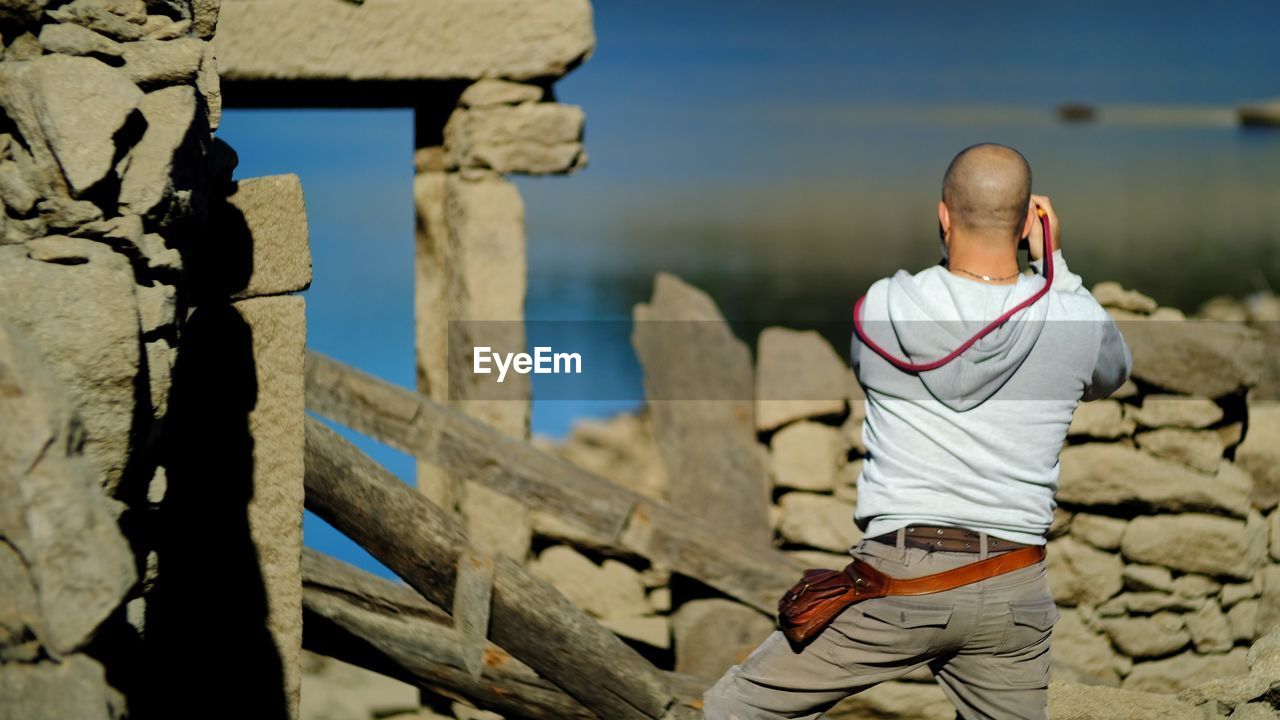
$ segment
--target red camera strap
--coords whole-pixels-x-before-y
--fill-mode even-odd
[[[1034,294],[998,317],[947,355],[936,360],[924,363],[913,363],[896,357],[870,339],[862,328],[861,319],[861,309],[866,296],[862,296],[856,301],[853,311],[853,329],[860,341],[898,369],[911,373],[923,372],[936,369],[945,365],[961,355],[975,343],[1005,323],[1014,315],[1033,304],[1046,295],[1052,285],[1054,270],[1050,223],[1047,217],[1041,215],[1040,220],[1043,230],[1044,239],[1045,279],[1044,286]]]

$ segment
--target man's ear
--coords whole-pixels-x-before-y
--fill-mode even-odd
[[[951,226],[951,221],[949,211],[944,201],[939,201],[937,210],[940,228],[940,235],[944,238],[950,232]]]
[[[1024,223],[1024,226],[1019,237],[1020,240],[1026,240],[1029,236],[1033,227],[1033,223],[1037,220],[1037,215],[1035,211],[1034,205],[1028,207],[1027,216]]]

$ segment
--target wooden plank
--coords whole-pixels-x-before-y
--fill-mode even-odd
[[[504,435],[414,393],[385,382],[309,350],[307,361],[307,407],[311,410],[458,474],[473,478],[540,511],[550,513],[580,529],[584,537],[600,547],[638,555],[707,584],[766,613],[775,614],[777,599],[796,581],[804,567],[773,548],[750,547],[725,537],[718,528],[689,514],[631,492],[603,478]]]
[[[508,716],[544,720],[595,718],[594,714],[523,663],[491,643],[485,645],[483,675],[478,679],[469,676],[457,651],[458,638],[445,613],[406,586],[380,578],[310,549],[303,557],[304,603],[307,619],[304,641],[306,648],[450,697],[463,698],[479,706]],[[713,680],[663,671],[663,675],[681,701],[668,712],[668,717],[701,717],[687,712],[700,706],[700,696]]]
[[[622,720],[663,717],[674,698],[661,674],[641,656],[545,582],[536,578],[513,560],[502,556],[495,557],[490,639],[601,717]],[[308,417],[306,429],[306,506],[400,575],[425,598],[441,607],[451,607],[457,575],[457,562],[469,544],[455,520],[319,422]]]
[[[477,551],[473,548],[467,548],[458,560],[457,581],[453,600],[452,613],[458,637],[459,651],[467,670],[477,679],[481,676],[483,669],[483,655],[489,627],[495,566],[492,557]]]

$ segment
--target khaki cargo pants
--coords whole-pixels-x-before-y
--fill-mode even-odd
[[[1049,634],[1059,615],[1051,594],[1043,562],[965,586],[928,595],[882,597],[859,602],[847,609],[821,634],[797,654],[777,630],[740,664],[733,667],[703,695],[705,717],[711,720],[770,720],[786,718],[816,719],[842,699],[927,665],[963,719],[1046,720],[1050,659]],[[903,546],[900,531],[897,547],[864,539],[850,552],[893,577],[911,578],[947,570],[981,559],[978,553],[935,551]]]

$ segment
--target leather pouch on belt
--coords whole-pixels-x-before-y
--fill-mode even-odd
[[[814,569],[805,571],[803,577],[780,599],[778,607],[779,627],[793,645],[803,645],[823,631],[837,616],[851,605],[862,600],[886,595],[889,583],[887,576],[861,559],[855,559],[843,570]]]

